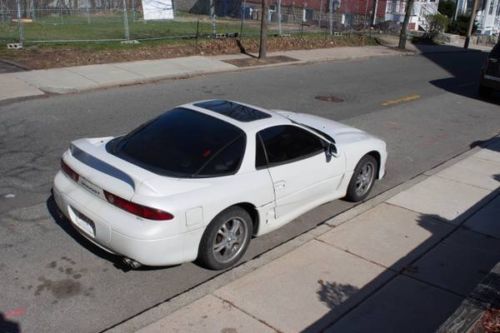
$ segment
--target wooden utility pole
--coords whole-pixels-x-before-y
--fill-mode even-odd
[[[268,0],[262,0],[261,26],[260,37],[259,54],[257,58],[262,59],[266,58],[267,54],[267,42],[268,10]]]
[[[468,49],[472,32],[475,20],[477,8],[478,6],[478,0],[474,0],[472,10],[468,27],[467,33],[464,44],[464,49]]]
[[[406,8],[404,21],[401,29],[399,43],[398,48],[404,50],[406,46],[407,34],[407,30],[409,22],[413,8],[414,0],[408,0]]]

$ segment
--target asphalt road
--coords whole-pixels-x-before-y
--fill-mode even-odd
[[[366,130],[385,139],[388,143],[389,157],[386,179],[376,185],[374,193],[379,193],[409,179],[495,135],[500,131],[500,97],[485,102],[475,98],[478,70],[486,54],[476,52],[463,53],[443,53],[430,56],[401,56],[282,67],[199,77],[190,79],[111,89],[74,95],[56,96],[0,105],[0,314],[9,317],[10,324],[19,325],[23,332],[93,332],[106,329],[211,278],[219,273],[205,270],[191,263],[173,267],[124,272],[114,264],[113,258],[83,241],[55,212],[50,193],[52,179],[58,169],[60,156],[72,139],[115,135],[128,131],[166,109],[188,101],[210,98],[228,98],[273,108],[312,113],[338,120]],[[318,208],[277,231],[253,241],[244,260],[252,258],[309,229],[351,206],[345,201],[337,201]],[[334,103],[317,100],[316,96],[334,96],[344,101]]]

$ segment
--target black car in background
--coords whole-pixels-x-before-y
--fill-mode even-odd
[[[500,41],[492,50],[487,59],[486,62],[481,71],[481,74],[479,86],[479,94],[483,97],[487,97],[495,91],[500,91]]]

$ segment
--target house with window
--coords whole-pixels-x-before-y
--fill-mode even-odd
[[[281,0],[281,20],[285,23],[308,22],[325,24],[331,11],[334,15],[335,24],[349,27],[389,21],[402,23],[405,15],[407,0],[287,0]],[[260,19],[261,0],[213,0],[216,16],[232,16],[239,17],[243,15],[248,19]],[[437,13],[439,0],[415,0],[409,26],[409,30],[424,30],[428,29],[427,15]],[[174,0],[174,6],[178,9],[188,10],[200,14],[209,12],[210,0]],[[268,0],[270,10],[269,19],[275,23],[278,19],[278,0]],[[372,15],[375,9],[376,15]],[[500,0],[491,0],[496,2]]]
[[[478,25],[477,33],[487,35],[497,35],[500,31],[500,0],[486,0],[482,1],[482,5],[477,13],[476,21]]]
[[[489,35],[496,35],[500,33],[500,0],[480,0],[478,9],[476,17],[476,22],[478,27],[477,32],[478,34]],[[457,0],[457,7],[456,16],[461,15],[470,15],[472,7],[472,2],[469,0]]]

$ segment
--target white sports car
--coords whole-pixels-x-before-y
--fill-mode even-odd
[[[268,110],[241,103],[223,100],[209,100],[182,105],[157,117],[124,136],[75,140],[61,158],[61,168],[54,180],[53,194],[58,207],[76,229],[90,241],[108,251],[123,257],[125,263],[134,268],[144,265],[156,266],[171,265],[197,260],[209,269],[224,269],[236,263],[244,255],[252,236],[260,236],[278,228],[311,209],[329,201],[344,197],[352,201],[362,201],[369,193],[375,180],[384,176],[387,155],[385,142],[360,130],[323,118],[307,114]]]

